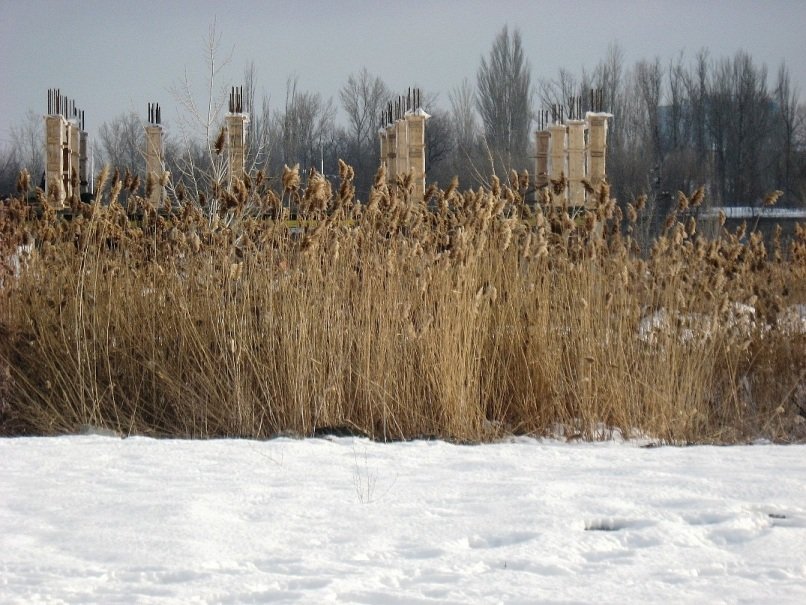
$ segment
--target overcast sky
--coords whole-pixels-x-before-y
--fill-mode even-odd
[[[85,110],[87,127],[92,135],[100,124],[133,109],[145,118],[148,101],[160,101],[164,123],[174,121],[180,108],[170,90],[187,72],[197,92],[204,92],[205,38],[214,19],[221,34],[220,58],[231,55],[220,82],[240,85],[245,64],[254,60],[258,77],[258,92],[270,96],[273,105],[282,104],[288,75],[298,74],[301,89],[320,92],[338,104],[338,91],[350,74],[366,67],[398,92],[415,83],[427,92],[438,92],[441,106],[448,107],[448,92],[468,77],[473,83],[480,59],[504,25],[520,28],[534,79],[555,76],[561,66],[578,73],[583,66],[592,70],[614,40],[622,47],[628,67],[639,59],[659,57],[666,64],[682,50],[688,60],[703,46],[715,57],[731,56],[741,48],[769,67],[771,84],[779,63],[785,60],[800,91],[806,86],[806,0],[614,0],[610,1],[416,0],[309,0],[298,2],[274,0],[230,2],[223,0],[174,1],[0,0],[0,143],[9,143],[9,128],[29,111],[45,114],[47,88],[57,87]]]

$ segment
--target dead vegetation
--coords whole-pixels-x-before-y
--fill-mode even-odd
[[[553,207],[547,189],[536,203],[525,201],[524,179],[515,174],[506,185],[493,178],[490,190],[428,189],[425,201],[412,197],[411,176],[403,175],[392,189],[381,172],[366,204],[356,201],[352,169],[342,163],[338,188],[315,172],[301,178],[298,167],[286,168],[280,192],[271,190],[262,175],[199,200],[177,199],[157,204],[153,190],[141,198],[132,180],[104,174],[94,204],[72,203],[72,221],[46,209],[40,216],[19,198],[0,205],[0,361],[0,426],[5,434],[58,434],[89,424],[127,434],[266,437],[283,432],[305,435],[336,427],[386,440],[429,436],[477,442],[513,434],[572,434],[594,439],[602,426],[645,433],[667,442],[734,442],[758,436],[783,441],[803,438],[806,409],[806,228],[800,226],[791,242],[767,244],[758,234],[721,231],[712,240],[700,235],[689,208],[701,204],[702,192],[683,195],[662,236],[644,251],[631,233],[644,205],[641,198],[621,209],[602,186],[595,207],[577,216]],[[299,209],[299,223],[287,221],[289,208]]]

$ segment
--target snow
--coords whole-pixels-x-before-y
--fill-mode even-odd
[[[18,246],[13,254],[8,258],[8,263],[12,270],[13,277],[19,277],[23,269],[27,264],[34,252],[34,245],[32,242],[27,244],[22,244]],[[1,280],[0,285],[2,285]]]
[[[765,206],[725,206],[706,208],[702,214],[702,218],[713,219],[719,217],[720,212],[724,213],[727,219],[750,219],[760,217],[780,219],[786,219],[801,220],[806,219],[806,210],[802,209]]]
[[[694,313],[685,314],[675,312],[671,313],[663,307],[649,314],[644,315],[639,322],[638,331],[638,339],[653,346],[661,336],[677,333],[679,342],[684,343],[701,342],[711,338],[719,324],[713,317]],[[733,301],[728,306],[722,325],[736,335],[750,337],[756,330],[762,337],[776,330],[779,336],[790,337],[806,333],[806,304],[797,304],[788,306],[782,309],[773,326],[757,319],[757,310],[753,306]]]
[[[779,315],[777,319],[777,327],[782,333],[787,335],[806,334],[806,304],[796,304],[785,308]]]
[[[407,116],[413,115],[414,116],[423,117],[427,120],[432,116],[426,112],[422,107],[418,107],[417,109],[413,110],[407,110],[404,115]]]
[[[190,441],[84,436],[0,439],[0,603],[164,603],[209,602],[334,603],[801,603],[806,602],[806,446],[662,447],[645,449],[632,442],[574,443],[521,439],[483,446],[464,446],[432,441],[379,444],[356,438]]]

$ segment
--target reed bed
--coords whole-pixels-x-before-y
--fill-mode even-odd
[[[645,200],[620,207],[602,185],[594,208],[578,216],[555,206],[547,189],[527,203],[527,179],[514,175],[504,184],[493,178],[490,189],[429,188],[424,199],[414,199],[410,174],[389,187],[382,168],[366,204],[355,199],[352,168],[342,164],[338,188],[319,175],[286,168],[274,191],[262,175],[189,201],[182,192],[161,203],[156,180],[142,196],[134,180],[104,173],[93,204],[73,202],[73,220],[59,219],[43,198],[41,217],[19,197],[0,206],[1,259],[0,328],[0,428],[4,434],[60,434],[90,426],[153,436],[264,438],[278,434],[309,435],[341,429],[383,440],[431,437],[474,442],[521,434],[593,439],[612,429],[669,443],[733,442],[761,437],[788,442],[806,436],[806,333],[799,311],[806,302],[806,227],[799,227],[792,241],[767,243],[756,233],[719,231],[711,238],[700,235],[692,211],[703,202],[702,191],[684,195],[659,239],[643,247],[632,235]],[[298,234],[287,220],[289,206],[296,209],[304,229]]]

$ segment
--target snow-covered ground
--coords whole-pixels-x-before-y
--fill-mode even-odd
[[[0,440],[0,602],[148,603],[152,602],[279,603],[806,603],[806,446],[670,447],[646,449],[630,443],[568,444],[527,440],[480,446],[460,446],[437,442],[378,444],[361,439],[183,441],[78,436]]]

